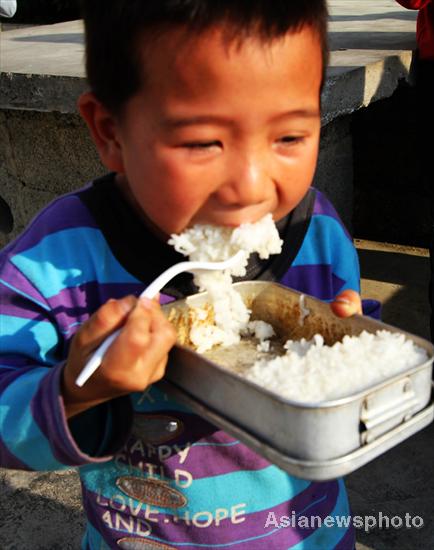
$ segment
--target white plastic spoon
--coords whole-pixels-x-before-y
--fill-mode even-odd
[[[142,292],[141,297],[145,297],[151,299],[173,278],[177,275],[183,272],[190,272],[214,270],[225,270],[233,267],[245,257],[245,252],[239,250],[234,256],[224,261],[215,262],[193,261],[187,261],[178,263],[172,266],[162,273]],[[114,332],[98,347],[77,378],[75,384],[81,388],[97,369],[100,365],[106,351],[119,334],[121,329],[119,329]]]

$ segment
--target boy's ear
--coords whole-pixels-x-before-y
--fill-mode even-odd
[[[122,173],[124,168],[123,163],[122,149],[117,138],[117,125],[114,117],[91,92],[86,92],[81,95],[78,100],[78,108],[81,115],[89,129],[93,140],[97,148],[102,163],[111,171]]]

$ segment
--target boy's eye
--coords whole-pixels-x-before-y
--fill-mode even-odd
[[[205,150],[210,149],[214,147],[220,147],[222,142],[218,141],[204,141],[202,142],[188,142],[183,144],[182,146],[189,149],[196,150]]]
[[[280,138],[279,138],[278,142],[283,144],[286,145],[292,145],[298,143],[299,143],[304,139],[300,136],[284,136]]]

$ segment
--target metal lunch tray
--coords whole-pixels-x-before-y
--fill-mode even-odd
[[[356,450],[338,458],[320,461],[296,459],[281,452],[269,444],[265,443],[223,416],[217,413],[190,396],[171,382],[164,381],[159,383],[162,390],[170,394],[176,399],[191,409],[197,414],[228,433],[283,470],[294,476],[309,480],[325,481],[342,477],[356,470],[407,439],[430,424],[434,418],[434,401],[414,416],[371,442],[361,446]]]
[[[430,342],[370,318],[358,315],[341,320],[331,313],[329,305],[306,295],[303,306],[310,312],[302,321],[301,294],[276,283],[255,281],[239,283],[235,286],[252,311],[252,317],[271,323],[282,340],[310,338],[317,333],[322,334],[327,344],[331,344],[341,339],[345,334],[356,335],[363,331],[373,332],[382,329],[401,333],[428,352],[429,361],[346,397],[317,404],[306,404],[286,399],[246,379],[239,373],[206,358],[184,345],[177,344],[171,353],[170,365],[165,374],[169,390],[198,414],[235,436],[272,462],[292,474],[307,479],[329,479],[349,473],[417,432],[432,421],[434,404],[430,404],[432,367],[434,348]],[[207,300],[206,292],[163,306],[181,332],[185,334],[189,308],[203,306]]]

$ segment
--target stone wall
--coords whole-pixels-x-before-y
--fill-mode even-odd
[[[104,172],[84,123],[78,115],[15,110],[2,110],[0,114],[0,195],[11,208],[13,219],[13,231],[7,235],[0,234],[0,247],[21,232],[37,212],[53,199],[83,185],[92,178]]]

